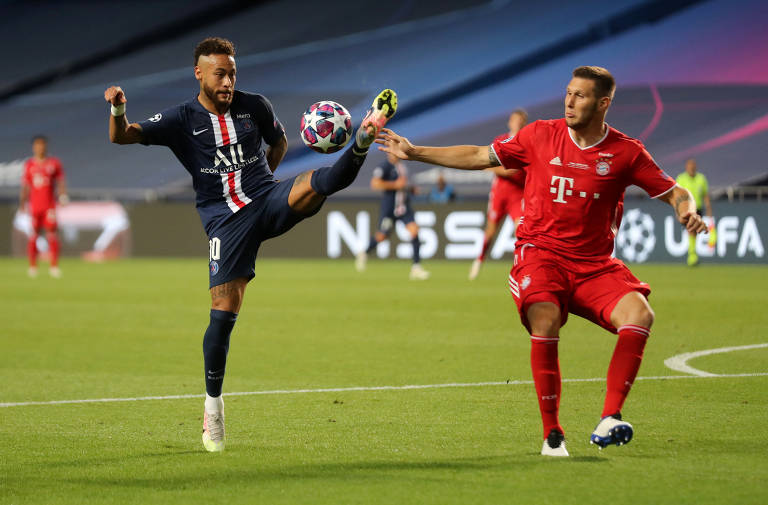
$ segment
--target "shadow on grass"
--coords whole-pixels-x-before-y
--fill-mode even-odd
[[[221,486],[234,485],[241,486],[245,483],[318,480],[350,482],[383,480],[448,482],[461,477],[481,473],[505,477],[507,473],[512,480],[528,472],[536,472],[559,462],[574,464],[586,463],[591,464],[609,462],[604,458],[593,456],[580,456],[560,459],[542,458],[537,452],[521,455],[498,455],[468,458],[412,461],[392,460],[331,462],[308,462],[304,464],[259,466],[259,461],[253,461],[250,457],[227,460],[227,454],[211,455],[196,451],[138,455],[127,458],[94,459],[79,464],[92,470],[94,466],[135,459],[140,466],[143,458],[186,456],[175,462],[168,461],[168,466],[161,475],[149,468],[140,470],[125,468],[126,477],[115,477],[112,469],[109,476],[94,478],[93,471],[88,471],[90,476],[57,478],[49,475],[49,480],[93,488],[111,487],[164,489],[169,490],[207,488],[212,485]],[[221,458],[215,465],[211,466],[211,458]],[[197,457],[185,457],[193,452]]]

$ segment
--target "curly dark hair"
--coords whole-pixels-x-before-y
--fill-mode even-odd
[[[208,37],[196,45],[194,52],[194,66],[198,64],[199,57],[203,55],[221,54],[235,57],[235,48],[233,43],[227,39],[218,37]]]

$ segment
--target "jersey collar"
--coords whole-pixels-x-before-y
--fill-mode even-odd
[[[582,147],[577,143],[573,137],[571,128],[567,127],[570,138],[576,147],[583,151],[594,147],[598,145],[606,139],[610,131],[610,126],[605,122],[606,127],[606,131],[602,138],[595,143],[591,145],[586,147]]]

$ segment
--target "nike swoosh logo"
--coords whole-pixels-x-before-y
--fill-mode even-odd
[[[208,130],[208,128],[203,129],[198,131],[197,130],[193,130],[192,134],[195,136],[196,136]]]

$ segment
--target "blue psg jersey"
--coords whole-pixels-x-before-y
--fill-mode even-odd
[[[206,232],[258,198],[264,191],[277,182],[268,166],[265,153],[266,145],[274,145],[284,136],[284,129],[274,113],[271,103],[262,95],[235,91],[230,108],[225,114],[219,115],[211,113],[202,106],[197,98],[167,109],[138,124],[142,127],[142,145],[163,145],[169,147],[193,178],[193,184],[196,194],[196,206]]]
[[[406,213],[410,205],[410,197],[408,188],[404,188],[399,190],[386,190],[383,192],[382,207],[382,213],[387,214],[393,213],[396,216],[400,216]],[[382,164],[373,170],[373,177],[389,182],[394,182],[401,176],[407,177],[407,170],[404,164],[401,162],[394,164],[385,159]]]

